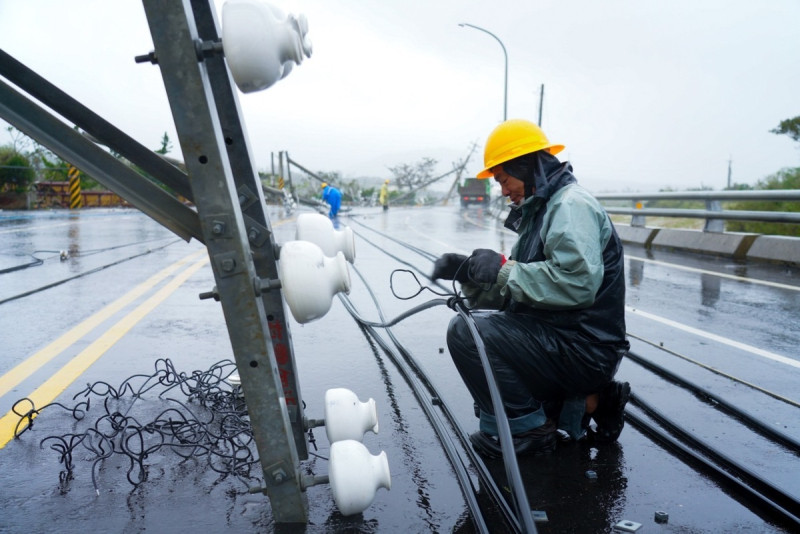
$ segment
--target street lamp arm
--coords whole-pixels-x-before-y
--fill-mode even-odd
[[[483,32],[494,38],[500,45],[504,54],[505,69],[504,80],[504,105],[503,120],[507,120],[507,103],[508,81],[508,56],[506,48],[501,40],[493,33],[481,27],[466,23],[459,23],[458,26],[463,27],[469,27]]]
[[[507,51],[502,41],[493,33],[483,28],[467,23],[459,23],[458,25],[461,27],[467,26],[478,30],[488,34],[491,36],[499,43],[503,50],[507,62]]]

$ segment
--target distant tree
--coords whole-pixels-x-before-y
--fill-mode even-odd
[[[434,168],[438,162],[432,158],[425,157],[419,162],[412,164],[402,164],[387,168],[393,176],[392,182],[396,184],[398,188],[404,188],[413,189],[429,181],[432,177]]]
[[[164,155],[168,154],[173,148],[171,140],[170,140],[168,135],[165,131],[161,140],[161,147],[154,151],[159,154]]]
[[[316,171],[316,175],[322,180],[327,183],[334,185],[338,187],[341,183],[343,179],[339,171]]]
[[[784,120],[775,128],[769,131],[772,133],[782,135],[788,135],[793,140],[800,143],[800,116],[798,116],[793,118]]]
[[[800,225],[796,224],[749,221],[727,221],[725,230],[732,231],[745,232],[774,235],[800,236]],[[752,187],[742,184],[737,184],[732,189],[778,190],[787,189],[800,189],[800,167],[796,168],[785,168],[759,181]],[[800,212],[800,202],[750,201],[746,202],[727,203],[725,208],[733,210]],[[779,125],[769,132],[779,135],[786,135],[796,142],[800,142],[800,115],[792,118],[781,121]]]
[[[21,193],[27,191],[31,184],[35,180],[36,174],[29,158],[15,149],[13,145],[5,145],[0,147],[0,192],[10,192]]]
[[[753,190],[753,186],[749,184],[741,183],[733,183],[730,188],[726,188],[729,190]]]
[[[754,188],[761,190],[800,189],[800,168],[786,168],[757,182]]]
[[[729,231],[746,232],[773,235],[786,235],[800,237],[800,225],[788,223],[754,222],[748,221],[728,221],[725,228]],[[765,190],[800,189],[800,167],[798,168],[786,168],[757,182],[754,189]],[[782,202],[768,201],[749,201],[728,204],[725,209],[738,210],[794,212],[800,212],[800,202],[786,201]]]
[[[68,181],[69,179],[68,172],[70,164],[54,154],[45,154],[44,152],[40,152],[36,155],[41,166],[40,173],[40,180],[49,181]]]
[[[13,151],[24,154],[31,151],[31,145],[33,144],[33,140],[17,129],[12,126],[7,126],[6,130],[11,140],[11,147]]]
[[[8,160],[11,154],[15,153],[19,157],[18,161],[24,161],[27,168],[25,172],[28,181],[24,184],[20,184],[4,186],[2,177],[0,177],[0,188],[7,190],[25,191],[33,181],[69,181],[68,172],[70,164],[59,156],[12,126],[5,128],[12,140],[11,144],[0,148],[4,153],[0,158]],[[102,185],[95,179],[85,173],[81,173],[81,187],[85,190],[103,189]],[[12,166],[7,163],[0,163],[0,166]]]
[[[339,184],[339,188],[341,192],[343,197],[343,201],[353,202],[361,198],[361,186],[357,180],[348,180],[350,181],[345,181]]]

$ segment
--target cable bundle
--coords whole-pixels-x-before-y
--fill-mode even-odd
[[[95,489],[99,493],[97,475],[105,460],[116,457],[128,461],[127,478],[134,487],[145,482],[148,476],[148,459],[158,453],[174,453],[183,458],[204,458],[209,468],[225,476],[232,475],[246,483],[261,477],[260,468],[251,473],[252,466],[260,464],[243,396],[239,387],[230,385],[226,380],[236,368],[232,360],[224,360],[214,364],[208,370],[179,373],[169,359],[158,359],[155,364],[155,372],[150,375],[133,375],[116,387],[101,381],[89,385],[72,399],[83,398],[73,407],[52,403],[37,409],[28,397],[15,403],[13,410],[20,418],[14,437],[19,437],[45,409],[58,407],[69,412],[81,430],[77,432],[46,436],[39,444],[57,452],[63,468],[58,477],[61,483],[72,478],[75,467],[74,458],[78,451],[92,463],[92,479]],[[160,405],[166,403],[174,405],[160,411],[153,420],[145,421],[143,412],[153,413],[153,403]],[[102,411],[97,417],[90,417],[93,401],[102,400]]]

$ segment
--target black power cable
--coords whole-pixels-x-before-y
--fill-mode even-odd
[[[482,342],[472,319],[464,305],[454,305],[459,299],[455,298],[433,300],[409,310],[391,321],[375,322],[366,321],[357,313],[352,305],[348,305],[349,299],[343,296],[339,295],[348,310],[356,320],[371,328],[392,326],[401,320],[430,307],[443,304],[449,305],[461,314],[466,315],[465,319],[470,327],[479,351],[483,356],[482,360],[490,388],[494,394],[492,398],[494,406],[502,406],[500,393],[492,370],[486,371],[488,365],[491,370]],[[516,517],[521,518],[526,532],[536,532],[535,524],[533,520],[517,463],[507,419],[503,408],[495,410],[498,420],[498,426],[501,430],[503,420],[508,435],[501,438],[501,448],[505,439],[505,445],[503,459],[508,479],[511,484],[517,510]],[[438,404],[445,405],[422,369],[416,364],[407,352],[403,350],[406,355],[406,360],[411,362],[415,372],[423,380],[425,384],[438,400]],[[382,319],[383,315],[378,302],[371,289],[357,269],[352,267],[362,279],[373,299]],[[460,437],[465,448],[471,452],[471,447],[463,435],[463,430]],[[392,336],[396,346],[402,347],[398,340]],[[436,426],[433,419],[429,416],[429,420]]]
[[[715,477],[744,497],[759,504],[774,516],[792,525],[794,529],[800,528],[800,505],[796,499],[773,485],[765,482],[752,472],[696,439],[637,396],[631,395],[631,402],[643,410],[660,424],[694,447],[688,447],[668,434],[649,423],[630,409],[626,410],[626,419],[638,429],[667,449],[675,453],[687,463]],[[695,449],[699,450],[721,464],[722,468],[699,453]]]
[[[71,257],[85,257],[109,251],[156,241],[162,241],[166,238],[156,238],[145,240],[102,248],[76,252],[72,251],[68,252],[64,250],[37,250],[32,253],[28,254],[33,260],[33,261],[2,269],[0,269],[0,274],[5,274],[25,269],[36,266],[42,265],[46,260],[57,256],[63,261]],[[54,253],[54,255],[43,259],[36,256],[37,253]]]
[[[415,378],[419,378],[408,369],[406,362],[402,361],[393,348],[378,335],[374,327],[367,324],[360,325],[384,351],[392,361],[397,369],[409,385],[416,398],[432,425],[447,457],[451,464],[462,489],[462,493],[471,512],[471,516],[477,530],[482,533],[489,533],[488,528],[484,520],[469,476],[450,438],[449,434],[435,415],[433,408],[434,403],[429,396],[425,395]],[[347,310],[357,314],[357,311],[352,303],[346,297],[339,295]],[[434,396],[435,402],[438,403],[438,397]],[[420,372],[415,368],[414,373],[418,374]]]
[[[400,240],[383,232],[381,232],[367,225],[351,216],[349,219],[363,227],[368,229],[406,248],[415,252],[429,260],[434,261],[438,258],[438,256],[425,250]]]
[[[392,335],[390,330],[386,330],[405,359],[400,358],[393,347],[384,341],[370,324],[361,325],[383,349],[411,388],[420,405],[431,423],[455,472],[476,527],[481,532],[489,532],[477,501],[474,488],[463,464],[451,440],[450,435],[436,416],[433,408],[434,404],[443,406],[441,399],[433,386],[410,355],[406,352]],[[339,294],[340,299],[356,321],[360,322],[356,308],[346,296]],[[505,509],[507,519],[515,532],[520,532],[513,515],[509,510]],[[383,313],[371,288],[364,282],[376,305],[379,315],[383,318]],[[494,491],[489,492],[502,500],[502,496],[490,476],[488,480],[493,486]],[[429,393],[425,394],[417,381],[422,381]],[[359,276],[364,279],[358,270],[354,269]]]
[[[35,294],[71,281],[103,270],[108,268],[137,258],[165,248],[183,240],[177,239],[164,245],[150,249],[144,252],[137,254],[106,264],[58,281],[0,300],[0,305],[15,300]]]
[[[496,420],[506,475],[512,486],[512,492],[517,509],[517,514],[522,520],[526,532],[533,533],[537,532],[519,469],[513,444],[513,440],[496,377],[486,354],[484,345],[476,324],[469,311],[460,301],[456,301],[455,309],[468,325],[479,354],[489,388],[494,413]]]
[[[789,436],[765,424],[760,420],[706,389],[701,387],[655,363],[629,350],[626,357],[656,374],[690,391],[709,402],[715,408],[727,412],[768,438],[787,447],[796,455],[800,455],[800,442]]]

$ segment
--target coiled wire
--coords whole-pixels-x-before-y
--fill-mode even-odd
[[[33,426],[34,419],[44,411],[58,408],[69,413],[76,422],[77,431],[59,435],[48,435],[40,441],[40,445],[54,451],[62,468],[58,480],[63,483],[73,477],[76,453],[91,462],[91,474],[95,491],[99,494],[98,476],[106,459],[118,458],[127,463],[126,479],[135,487],[148,480],[148,459],[159,453],[173,453],[184,459],[190,458],[203,459],[209,468],[225,477],[232,476],[246,484],[262,477],[256,447],[243,396],[238,386],[231,385],[226,379],[237,369],[231,360],[219,361],[203,371],[179,372],[170,359],[157,359],[152,375],[139,374],[129,377],[116,387],[102,381],[91,383],[72,398],[78,402],[72,407],[53,402],[38,409],[28,397],[17,401],[12,409],[20,418],[15,433],[15,439]],[[173,404],[151,418],[145,419],[147,412],[152,413],[152,404]]]

